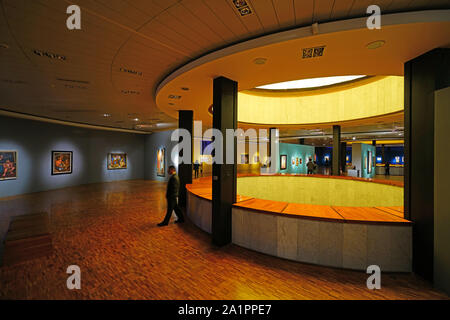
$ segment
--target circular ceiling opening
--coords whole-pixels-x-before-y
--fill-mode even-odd
[[[294,89],[317,88],[332,85],[338,84],[351,81],[365,77],[365,75],[355,75],[351,76],[340,76],[326,77],[306,79],[290,81],[271,84],[266,85],[257,87],[256,89],[277,90],[290,90]]]

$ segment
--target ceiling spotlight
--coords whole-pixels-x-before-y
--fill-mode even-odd
[[[181,96],[177,95],[174,95],[172,94],[167,97],[170,99],[181,99]]]
[[[376,49],[382,47],[385,43],[385,41],[383,40],[379,40],[372,42],[366,45],[367,48],[370,49]]]
[[[354,140],[356,140],[356,137],[351,138]]]
[[[187,87],[181,87],[181,90],[185,91],[189,91],[190,89]]]
[[[254,64],[258,65],[262,65],[266,63],[267,61],[267,59],[265,58],[260,58],[262,57],[258,58],[257,58],[253,60]]]
[[[5,49],[9,49],[9,45],[5,43],[0,43],[0,48]]]
[[[133,121],[137,121],[135,122],[139,121],[139,118],[134,118]]]
[[[103,117],[107,118],[111,117],[111,114],[105,113],[104,112]]]

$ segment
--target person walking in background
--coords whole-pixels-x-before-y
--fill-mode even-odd
[[[390,174],[390,166],[389,161],[386,161],[385,166],[385,175],[389,176]]]
[[[325,169],[325,174],[328,175],[329,175],[329,159],[327,158],[325,158],[325,165],[324,163]]]
[[[176,174],[176,170],[173,165],[169,167],[168,172],[170,177],[167,186],[166,192],[167,208],[167,212],[163,221],[157,225],[160,227],[168,225],[173,211],[175,210],[175,212],[178,218],[174,223],[184,223],[184,217],[182,212],[178,205],[178,196],[179,192],[180,182],[178,175]]]
[[[307,174],[313,174],[314,172],[314,168],[315,166],[311,158],[309,158],[309,160],[307,164]]]
[[[199,168],[200,166],[198,160],[196,160],[194,164],[194,174],[196,180],[199,176]]]

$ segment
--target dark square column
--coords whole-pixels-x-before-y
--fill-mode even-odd
[[[220,130],[223,136],[223,160],[224,164],[219,164],[213,163],[212,200],[212,233],[213,243],[220,246],[226,245],[231,242],[232,230],[231,215],[232,206],[236,201],[237,175],[236,152],[236,137],[233,137],[234,141],[234,164],[225,164],[226,154],[226,129],[237,129],[237,95],[238,89],[237,82],[231,80],[223,77],[214,79],[213,86],[213,128]]]
[[[434,188],[435,184],[434,177],[435,133],[435,91],[450,86],[450,49],[435,49],[406,63],[404,67],[405,81],[405,188],[404,196],[405,218],[414,222],[413,231],[413,271],[429,280],[433,280],[434,231]]]
[[[179,164],[178,169],[178,175],[180,179],[179,202],[179,207],[186,207],[186,196],[187,198],[186,189],[186,184],[192,184],[192,163],[193,147],[192,138],[190,143],[191,147],[191,158],[189,163],[185,163]],[[193,111],[189,110],[179,110],[179,129],[185,129],[190,132],[191,138],[193,135]],[[183,150],[180,151],[180,156],[183,156]],[[180,143],[182,139],[180,135]]]
[[[346,142],[342,142],[341,145],[341,169],[344,174],[346,171],[346,162],[347,148],[347,144]]]
[[[340,174],[341,162],[341,153],[342,155],[340,138],[341,134],[341,127],[338,125],[334,125],[333,128],[333,148],[332,171],[332,175],[337,176],[341,175]]]

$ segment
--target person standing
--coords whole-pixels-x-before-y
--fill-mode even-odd
[[[184,217],[182,212],[178,205],[178,196],[179,192],[180,182],[178,175],[176,174],[176,170],[173,165],[169,167],[168,172],[170,176],[169,180],[167,184],[166,194],[167,206],[167,212],[163,221],[157,225],[160,227],[168,225],[173,211],[175,210],[175,212],[178,218],[174,223],[184,223]]]
[[[307,164],[307,174],[313,174],[314,172],[314,167],[315,167],[313,162],[311,158],[309,158],[309,162]]]
[[[194,168],[195,178],[196,180],[199,176],[199,168],[200,166],[198,160],[196,160],[194,164]]]
[[[388,176],[390,175],[390,166],[389,161],[386,161],[385,166],[385,175]]]

